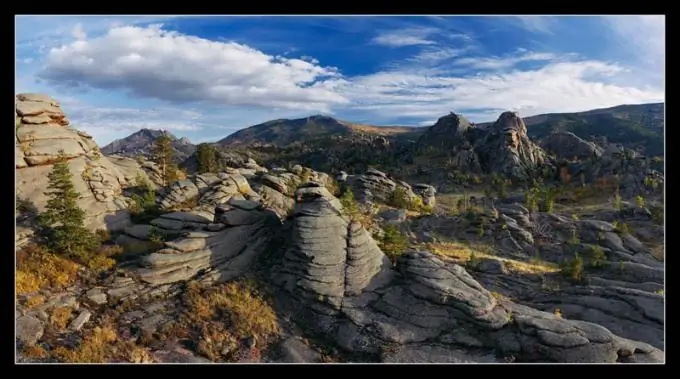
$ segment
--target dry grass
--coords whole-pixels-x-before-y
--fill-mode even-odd
[[[655,244],[650,247],[650,252],[653,257],[658,260],[662,262],[665,260],[665,247],[664,243],[659,243],[661,244]]]
[[[59,307],[53,309],[50,316],[50,323],[55,326],[59,330],[65,330],[73,317],[73,310],[69,307]]]
[[[530,274],[540,274],[545,273],[558,272],[559,268],[555,265],[547,262],[536,261],[528,262],[519,261],[507,258],[498,257],[493,254],[493,247],[489,245],[472,243],[468,244],[456,242],[427,243],[426,247],[435,254],[447,257],[464,264],[480,258],[495,259],[503,262],[508,269],[519,273]]]
[[[382,127],[378,127],[370,125],[360,124],[347,124],[350,128],[358,132],[360,132],[377,135],[386,136],[405,133],[413,130],[409,128],[399,127],[387,127],[389,126]]]
[[[22,352],[21,350],[22,355],[30,359],[44,359],[48,357],[49,355],[47,351],[42,347],[38,345],[29,345],[31,346],[27,346],[23,347]]]
[[[101,272],[109,270],[115,266],[116,262],[115,257],[120,256],[123,252],[123,247],[116,245],[103,245],[98,249],[96,253],[89,256],[86,263],[87,267],[95,272]]]
[[[38,290],[48,288],[56,290],[64,288],[75,282],[80,266],[70,260],[48,253],[45,249],[32,244],[17,254],[16,281],[16,292],[20,295],[34,292]]]
[[[230,361],[238,359],[239,347],[241,342],[252,338],[257,344],[250,351],[251,356],[258,355],[260,350],[276,339],[280,333],[277,317],[273,309],[256,291],[251,283],[243,281],[222,284],[218,286],[204,287],[197,283],[193,282],[189,284],[183,298],[183,302],[186,308],[176,322],[166,327],[163,333],[165,337],[186,338],[198,341],[197,352],[213,361]]]
[[[66,348],[62,346],[57,347],[50,353],[53,357],[64,363],[111,363],[115,362],[130,363],[150,363],[152,360],[147,350],[136,345],[130,341],[122,341],[119,337],[115,328],[110,324],[106,323],[101,327],[97,327],[85,334],[77,347],[73,348]]]
[[[36,295],[28,298],[24,304],[25,309],[31,309],[40,305],[44,304],[46,297],[42,295]]]

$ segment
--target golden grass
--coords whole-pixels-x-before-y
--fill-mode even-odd
[[[44,304],[46,297],[42,295],[36,295],[28,298],[23,306],[27,309],[31,309],[40,305]]]
[[[58,330],[62,330],[66,329],[69,323],[73,317],[73,313],[71,307],[59,307],[53,309],[50,316],[50,323],[55,326]]]
[[[358,132],[369,133],[383,136],[406,133],[413,129],[401,127],[390,127],[386,126],[382,127],[378,127],[370,125],[360,124],[347,124],[350,128]]]
[[[42,347],[38,345],[32,345],[28,346],[24,346],[21,352],[25,357],[32,359],[43,359],[48,357],[49,355],[47,351]]]
[[[135,363],[150,363],[152,360],[147,350],[136,345],[131,341],[122,341],[119,337],[114,327],[111,324],[107,323],[101,327],[97,327],[85,334],[82,340],[76,348],[66,348],[62,346],[56,347],[51,353],[52,356],[65,363],[108,363],[112,362]]]
[[[16,281],[16,292],[20,295],[34,292],[38,290],[48,288],[56,290],[64,288],[75,282],[80,266],[70,260],[48,253],[45,249],[32,244],[17,254]]]
[[[164,338],[172,337],[189,338],[199,341],[196,352],[214,361],[228,360],[235,360],[238,352],[239,342],[248,338],[256,340],[257,348],[251,349],[251,355],[257,355],[262,347],[266,346],[277,338],[280,333],[277,317],[273,309],[262,297],[258,295],[251,282],[242,281],[225,283],[217,286],[204,287],[195,282],[189,284],[183,298],[186,309],[176,322],[165,327],[162,333]]]
[[[474,259],[484,258],[502,261],[509,270],[520,273],[537,274],[557,272],[561,270],[557,266],[551,263],[538,261],[526,262],[495,256],[493,253],[493,247],[485,244],[451,242],[427,243],[426,248],[438,255],[451,258],[464,264]]]

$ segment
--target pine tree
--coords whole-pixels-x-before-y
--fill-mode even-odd
[[[203,143],[198,145],[197,151],[198,173],[207,173],[209,172],[213,173],[218,170],[217,157],[217,151],[211,144]]]
[[[167,134],[163,134],[154,141],[152,152],[152,161],[160,166],[162,185],[165,186],[169,184],[173,180],[176,175],[171,164],[173,154],[171,144],[171,139]]]
[[[85,212],[77,206],[77,202],[79,195],[76,191],[72,181],[72,176],[63,151],[60,151],[59,159],[53,166],[52,170],[48,175],[48,190],[44,193],[48,198],[45,211],[38,216],[38,222],[46,241],[47,247],[54,252],[77,257],[82,257],[97,247],[98,243],[96,236],[84,226]]]

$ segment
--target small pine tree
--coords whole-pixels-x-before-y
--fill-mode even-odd
[[[37,221],[46,240],[47,247],[54,252],[74,257],[82,258],[98,246],[98,240],[94,234],[84,227],[85,212],[77,206],[79,195],[76,191],[72,181],[73,176],[69,169],[64,153],[60,150],[58,161],[53,165],[53,169],[48,175],[48,191],[44,193],[48,198],[45,211],[39,215]]]
[[[168,185],[173,179],[176,173],[171,166],[172,156],[173,154],[171,144],[171,139],[166,133],[157,138],[154,142],[152,150],[152,160],[160,167],[162,184],[164,186]]]
[[[197,153],[198,173],[213,173],[218,170],[217,151],[213,145],[206,143],[200,143],[197,148]]]

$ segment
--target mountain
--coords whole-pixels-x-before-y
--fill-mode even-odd
[[[664,154],[664,103],[653,103],[649,104],[625,105],[574,113],[558,113],[538,115],[524,118],[530,138],[541,140],[555,131],[564,131],[571,132],[585,140],[595,141],[602,144],[603,136],[609,142],[623,145],[628,148],[642,150],[647,156],[658,156]],[[492,123],[484,123],[477,126],[484,128]]]
[[[663,155],[664,137],[664,103],[625,105],[574,113],[560,113],[544,114],[522,118],[532,139],[541,140],[555,131],[564,131],[571,132],[586,140],[603,144],[603,137],[609,142],[621,144],[628,148],[643,150],[645,154],[650,156]],[[251,147],[258,144],[266,145],[287,146],[297,143],[308,144],[312,141],[319,141],[331,136],[335,137],[366,136],[382,137],[393,142],[416,140],[430,128],[401,126],[387,127],[357,124],[318,115],[299,119],[282,119],[270,121],[240,130],[219,141],[219,145],[227,147]],[[446,135],[437,134],[438,145],[445,145]],[[493,122],[476,124],[476,128],[483,129],[494,123]]]
[[[316,115],[305,118],[295,119],[283,119],[273,120],[246,128],[234,133],[219,141],[219,145],[231,147],[246,147],[255,144],[270,144],[280,146],[285,146],[300,142],[304,142],[329,136],[346,136],[363,134],[387,137],[406,134],[419,131],[419,128],[409,127],[380,127],[351,123],[326,116]]]
[[[185,138],[178,138],[166,131],[146,129],[142,129],[127,137],[116,140],[105,146],[101,149],[104,155],[119,155],[133,158],[140,155],[149,156],[151,152],[151,148],[154,141],[164,134],[168,135],[172,140],[171,144],[175,161],[180,162],[184,160],[196,151],[196,146]]]

